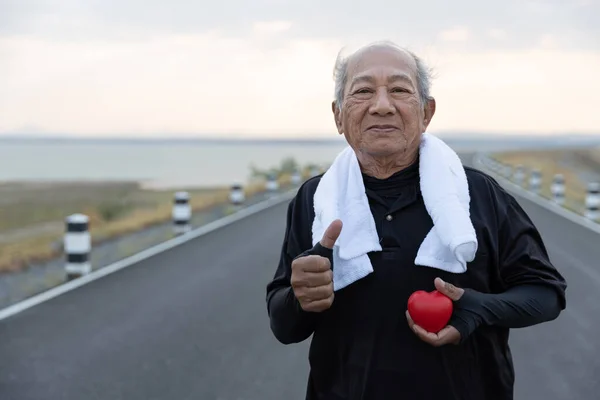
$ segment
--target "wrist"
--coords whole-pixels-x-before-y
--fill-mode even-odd
[[[479,311],[483,306],[483,300],[480,295],[485,295],[470,289],[464,289],[465,291],[461,298],[454,302],[454,310],[449,325],[453,326],[461,335],[460,343],[465,342],[478,327],[483,323],[483,319]]]

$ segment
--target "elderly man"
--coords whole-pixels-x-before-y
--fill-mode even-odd
[[[478,170],[464,166],[427,187],[420,181],[428,173],[421,145],[437,106],[430,93],[430,78],[427,68],[417,56],[392,44],[377,43],[365,47],[345,59],[338,58],[336,65],[335,98],[332,108],[338,132],[344,135],[353,152],[336,181],[351,181],[353,154],[359,167],[357,192],[351,192],[350,186],[331,194],[319,194],[327,174],[308,179],[289,205],[280,261],[273,279],[267,286],[267,305],[271,328],[276,338],[284,344],[299,343],[313,335],[309,353],[310,371],[306,399],[340,400],[421,399],[468,400],[513,399],[514,372],[508,343],[509,329],[530,326],[555,319],[565,307],[566,282],[551,263],[539,233],[518,203],[491,178]],[[477,240],[455,251],[454,270],[432,263],[418,262],[424,243],[437,234],[443,236],[442,221],[426,202],[454,176],[466,175],[470,204],[468,213]],[[452,300],[452,315],[446,327],[430,333],[415,323],[408,311],[408,299],[415,291],[435,289]],[[344,242],[352,245],[340,244],[344,231],[363,222],[354,222],[355,213],[346,212],[326,223],[325,229],[317,230],[315,223],[335,204],[361,204],[361,190],[369,213],[364,231],[357,229],[347,234]],[[343,269],[359,263],[360,254],[344,257],[361,247],[371,226],[377,241],[362,261],[363,269],[360,275],[344,282]],[[315,240],[314,232],[324,232]],[[316,208],[317,196],[322,204]],[[442,168],[445,157],[439,157]]]

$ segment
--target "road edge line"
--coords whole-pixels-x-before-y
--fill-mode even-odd
[[[0,310],[0,321],[68,292],[125,268],[145,260],[197,238],[250,216],[290,200],[296,195],[298,189],[295,188],[242,209],[234,213],[199,227],[179,236],[150,247],[123,259],[100,268],[89,274],[47,290]]]

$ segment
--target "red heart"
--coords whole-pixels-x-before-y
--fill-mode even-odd
[[[421,290],[413,293],[408,300],[408,311],[413,321],[428,332],[437,333],[447,325],[451,317],[453,309],[453,304],[451,299],[445,295],[435,290],[431,292]]]

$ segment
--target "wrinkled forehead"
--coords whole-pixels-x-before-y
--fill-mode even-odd
[[[352,56],[347,65],[348,80],[346,84],[350,85],[358,78],[367,78],[374,81],[386,81],[393,77],[401,76],[405,76],[411,80],[413,84],[416,84],[416,64],[412,56],[407,52],[401,49],[386,47],[375,47],[362,50]]]

